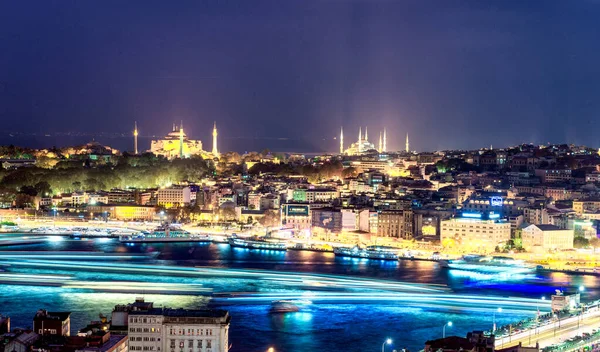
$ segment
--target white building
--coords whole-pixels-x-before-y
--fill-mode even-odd
[[[543,224],[545,225],[537,224],[539,225],[532,225],[525,227],[522,231],[522,245],[526,250],[531,251],[535,250],[540,251],[571,249],[573,248],[574,234],[574,229],[562,229],[554,225]]]
[[[444,246],[460,247],[469,250],[488,252],[494,251],[495,247],[506,243],[511,237],[510,223],[504,220],[489,220],[470,218],[454,218],[441,221],[441,241]]]
[[[144,311],[130,311],[128,319],[129,351],[187,352],[227,352],[229,348],[228,336],[230,320],[229,312],[222,310],[196,310],[161,308],[154,308]]]
[[[321,202],[327,202],[339,197],[339,191],[332,189],[314,189],[306,191],[306,201],[310,203]]]
[[[279,210],[280,206],[280,201],[279,196],[271,194],[269,194],[260,198],[260,210],[275,209]]]
[[[183,187],[173,187],[161,189],[158,190],[157,202],[159,206],[164,206],[168,208],[173,207],[180,206],[189,205],[191,201],[191,192],[190,187],[187,186]]]

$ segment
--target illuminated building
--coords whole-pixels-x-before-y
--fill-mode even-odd
[[[217,146],[217,136],[218,134],[216,126],[216,120],[214,123],[213,130],[212,134],[213,138],[212,153],[214,157],[218,157],[219,155],[218,149]]]
[[[163,352],[196,351],[227,352],[229,348],[228,333],[231,318],[226,310],[203,310],[156,308],[152,308],[145,310],[131,310],[128,315],[129,351],[148,351]]]
[[[318,209],[311,209],[311,222],[313,227],[321,228],[329,231],[333,233],[340,233],[343,227],[342,224],[342,213],[340,209],[324,208]]]
[[[311,226],[311,215],[310,208],[308,204],[283,204],[282,209],[281,215],[281,219],[282,225],[292,227],[298,229],[309,229]]]
[[[577,200],[573,200],[573,210],[577,215],[582,216],[586,213],[598,213],[600,210],[600,199],[594,198],[595,199]]]
[[[405,210],[388,210],[379,212],[378,216],[377,231],[377,236],[384,237],[389,237],[407,239],[412,239],[413,235],[413,212],[410,208]]]
[[[138,155],[138,137],[137,122],[135,122],[134,125],[134,154]]]
[[[504,220],[497,219],[483,219],[481,213],[463,213],[463,217],[450,219],[441,221],[441,228],[440,237],[442,245],[446,247],[461,248],[465,250],[487,252],[493,252],[498,245],[502,245],[508,241],[511,237],[510,223]],[[495,217],[493,213],[488,217]]]
[[[522,247],[529,251],[543,251],[571,249],[573,248],[574,234],[574,230],[562,229],[554,225],[542,224],[528,226],[522,229]]]
[[[297,202],[305,202],[309,203],[322,202],[328,202],[333,200],[339,197],[339,192],[335,189],[326,188],[316,189],[308,189],[298,188],[293,191],[293,200]]]
[[[539,177],[542,183],[565,182],[570,182],[572,176],[571,169],[535,169],[535,176]]]
[[[102,216],[106,215],[107,219],[121,220],[126,221],[152,221],[156,214],[156,210],[154,206],[132,205],[125,205],[109,204],[107,205],[89,205],[87,208],[88,212]]]
[[[167,208],[189,205],[191,202],[191,191],[190,187],[173,187],[161,189],[158,190],[157,202],[159,206],[163,206]]]
[[[349,155],[360,155],[372,151],[377,151],[377,150],[374,144],[368,141],[368,132],[366,127],[365,132],[364,139],[362,136],[362,128],[359,128],[359,136],[357,142],[351,144],[349,148],[344,151],[344,154]],[[382,148],[386,148],[383,145]]]
[[[187,158],[193,155],[201,155],[207,153],[202,150],[202,142],[199,140],[192,140],[188,139],[186,134],[184,133],[182,125],[179,126],[179,130],[177,130],[175,125],[173,125],[173,130],[162,139],[158,140],[152,140],[150,151],[154,154],[163,156],[168,159],[181,158]]]

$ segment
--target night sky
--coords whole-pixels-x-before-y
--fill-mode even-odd
[[[522,142],[568,142],[598,146],[600,101],[600,0],[526,0],[429,1],[287,0],[261,1],[252,0],[136,1],[0,0],[0,130],[28,132],[130,132],[136,119],[142,135],[167,133],[174,122],[183,121],[187,132],[209,144],[211,123],[216,120],[223,140],[244,137],[260,139],[289,138],[319,149],[337,150],[334,138],[343,124],[347,143],[355,139],[359,125],[368,125],[372,142],[383,125],[388,127],[388,149],[402,149],[406,132],[410,134],[411,146],[418,150],[512,145]]]

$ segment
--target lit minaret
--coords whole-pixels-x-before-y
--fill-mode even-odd
[[[365,141],[368,141],[368,127],[365,127]]]
[[[384,128],[383,135],[383,145],[382,152],[387,152],[387,130],[388,129]]]
[[[359,131],[358,146],[358,151],[359,153],[362,152],[362,127],[359,127]]]
[[[213,142],[212,151],[213,156],[217,156],[219,155],[217,145],[217,135],[218,135],[216,126],[216,122],[215,120],[212,134],[213,138]]]
[[[340,154],[343,154],[344,150],[343,148],[344,144],[344,142],[343,137],[344,139],[343,132],[343,127],[341,127],[340,138]]]
[[[405,146],[406,148],[406,152],[408,153],[410,152],[409,143],[409,137],[407,132],[406,138],[406,142]]]
[[[180,150],[179,154],[180,158],[183,158],[183,143],[184,137],[183,126],[183,122],[181,121],[179,132]]]
[[[380,131],[379,138],[379,142],[378,149],[379,153],[382,153],[383,151],[382,137],[382,133]]]
[[[137,122],[135,122],[134,125],[134,152],[137,156],[138,152],[138,137]]]

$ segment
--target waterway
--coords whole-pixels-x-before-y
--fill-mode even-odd
[[[216,307],[229,310],[232,317],[230,336],[233,351],[265,351],[272,346],[277,351],[349,350],[354,351],[378,351],[386,338],[393,338],[394,344],[388,350],[406,348],[412,351],[422,349],[425,341],[441,337],[443,326],[450,320],[454,324],[446,329],[446,334],[464,335],[471,330],[487,330],[491,328],[493,312],[502,307],[502,313],[495,313],[497,325],[501,325],[537,315],[538,307],[542,312],[549,309],[548,300],[540,301],[541,296],[549,297],[556,289],[573,290],[582,285],[586,287],[584,301],[598,298],[599,278],[591,276],[573,276],[559,273],[514,275],[487,275],[441,269],[436,262],[408,260],[397,262],[339,258],[330,253],[299,251],[255,251],[233,248],[225,244],[187,244],[181,243],[124,245],[113,239],[71,240],[63,239],[39,244],[11,247],[3,250],[26,251],[94,251],[126,253],[161,252],[157,259],[141,263],[125,260],[95,262],[95,270],[87,270],[82,259],[73,259],[72,263],[58,267],[48,266],[61,261],[43,262],[27,264],[27,260],[13,261],[13,265],[5,267],[10,273],[43,277],[51,276],[91,283],[106,283],[106,290],[75,285],[52,286],[12,284],[0,284],[0,313],[11,317],[13,327],[29,327],[36,309],[71,311],[73,332],[96,319],[99,313],[109,315],[114,305],[128,303],[140,296],[159,305],[188,308]],[[213,299],[201,294],[153,294],[141,287],[137,292],[125,293],[107,292],[117,282],[134,282],[197,286],[217,292],[243,292],[248,294],[238,299]],[[268,313],[271,297],[313,297],[313,304],[303,307],[300,312],[276,315]],[[165,268],[158,272],[128,272],[120,269],[146,266]],[[190,270],[194,267],[207,268],[202,275],[181,273],[176,270]],[[412,283],[406,288],[391,287],[400,282]],[[109,270],[110,265],[119,266]]]

